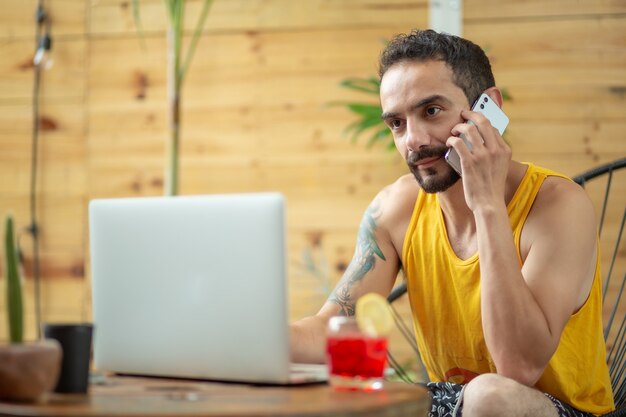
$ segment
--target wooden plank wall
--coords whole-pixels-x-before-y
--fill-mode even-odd
[[[406,171],[396,153],[351,143],[341,132],[353,118],[345,110],[327,105],[334,100],[372,99],[340,88],[337,83],[348,77],[374,75],[382,42],[397,33],[427,26],[428,0],[215,0],[183,93],[183,131],[181,189],[183,194],[277,190],[287,195],[291,315],[293,319],[315,312],[350,260],[360,216],[377,191]],[[43,75],[41,107],[44,130],[41,135],[38,204],[42,235],[43,311],[45,321],[90,320],[91,313],[88,255],[87,202],[98,197],[157,195],[162,193],[166,122],[165,12],[161,0],[141,0],[145,47],[139,42],[128,0],[46,0],[52,19],[54,66]],[[514,99],[504,106],[511,119],[508,136],[516,159],[532,161],[572,175],[585,169],[626,155],[626,2],[616,0],[464,0],[464,35],[489,50],[498,84],[507,88]],[[13,212],[22,231],[28,224],[32,70],[35,0],[3,0],[0,32],[0,210]],[[30,269],[32,254],[28,233],[20,232],[27,274],[27,334],[30,339],[35,335]],[[189,0],[186,26],[191,32],[201,3],[196,0]],[[0,320],[0,340],[6,338],[5,320]],[[0,298],[0,315],[4,316],[4,297]],[[625,181],[616,184],[624,196]],[[307,267],[307,259],[313,259],[313,269]]]

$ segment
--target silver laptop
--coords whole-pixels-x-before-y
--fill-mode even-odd
[[[118,373],[276,384],[303,383],[326,380],[324,366],[292,366],[289,362],[288,312],[286,283],[285,204],[283,196],[277,193],[252,193],[247,194],[171,197],[153,197],[92,200],[89,209],[94,332],[94,360],[96,369]]]

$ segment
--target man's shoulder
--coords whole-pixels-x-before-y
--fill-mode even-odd
[[[518,182],[522,182],[522,177],[530,175],[535,177],[535,181],[541,178],[540,187],[533,203],[533,211],[537,212],[536,208],[552,208],[573,203],[587,205],[590,201],[584,189],[565,175],[547,168],[527,163],[517,163],[519,166],[528,165],[528,171],[524,171],[524,175],[519,174]],[[531,183],[526,182],[527,186]]]
[[[565,177],[552,175],[548,175],[544,180],[538,193],[537,198],[543,200],[547,203],[560,205],[573,203],[586,204],[590,203],[589,197],[583,188],[573,181]]]
[[[397,225],[405,222],[411,215],[420,187],[412,174],[407,174],[397,179],[394,183],[390,184],[380,191],[375,200],[382,213],[381,220],[383,227],[391,229],[395,229]]]
[[[380,196],[385,200],[385,204],[390,208],[399,207],[403,207],[407,205],[413,206],[419,192],[420,188],[416,180],[412,174],[406,174],[397,179],[395,182],[387,186],[381,191]]]
[[[595,217],[593,205],[585,190],[581,186],[569,179],[564,177],[551,175],[546,177],[541,186],[534,202],[532,210],[530,214],[530,219],[534,218],[542,222],[550,222],[557,218],[573,218],[580,222],[587,221],[595,225]]]
[[[390,186],[396,189],[397,192],[413,192],[416,196],[420,188],[418,183],[413,174],[408,173],[400,177],[393,183]]]

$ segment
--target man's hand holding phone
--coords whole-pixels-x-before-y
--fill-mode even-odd
[[[496,128],[501,135],[503,134],[509,122],[508,117],[500,108],[487,94],[483,93],[472,106],[472,111],[484,114],[486,118],[490,121],[492,126]],[[463,175],[462,171],[460,158],[457,151],[451,147],[448,151],[445,156],[446,161],[456,170],[459,175]],[[472,143],[462,134],[460,136],[469,150],[471,151],[473,147]],[[473,120],[467,120],[467,124],[473,124]]]
[[[451,132],[453,136],[448,139],[447,144],[450,148],[445,158],[453,168],[463,176],[463,184],[466,201],[469,207],[473,210],[485,204],[490,204],[496,201],[503,201],[504,185],[511,156],[511,150],[501,136],[508,123],[508,118],[490,97],[483,93],[474,105],[472,111],[464,111],[460,114],[467,122],[456,125]]]

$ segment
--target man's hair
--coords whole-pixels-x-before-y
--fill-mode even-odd
[[[482,92],[488,88],[495,86],[495,81],[489,60],[482,49],[477,45],[460,37],[443,33],[438,33],[432,30],[413,30],[410,34],[397,34],[381,53],[379,63],[379,75],[381,80],[388,69],[395,64],[404,61],[416,61],[421,62],[433,60],[444,61],[453,72],[453,82],[464,91],[470,105],[479,97]]]

